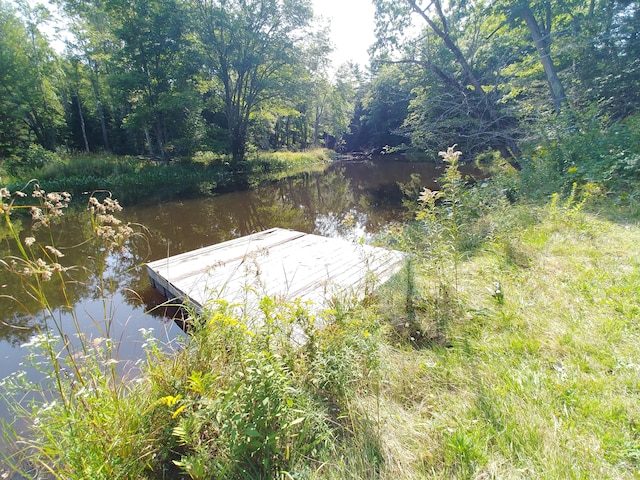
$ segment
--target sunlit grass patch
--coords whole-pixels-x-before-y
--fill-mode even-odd
[[[421,438],[429,439],[429,454],[419,461],[415,450],[408,454],[410,470],[434,478],[634,478],[639,473],[637,420],[640,412],[640,384],[637,379],[637,363],[628,361],[640,354],[637,321],[640,245],[640,229],[634,226],[614,224],[581,212],[579,218],[560,218],[546,215],[545,207],[539,207],[540,222],[510,231],[511,240],[527,247],[527,265],[507,260],[512,252],[491,247],[461,263],[458,293],[467,313],[451,321],[446,328],[450,346],[422,349],[395,348],[385,353],[383,407],[409,412],[410,428],[404,422],[398,429],[418,430]],[[492,280],[499,279],[504,297],[499,303],[492,293]],[[390,428],[387,436],[401,438],[404,432]]]
[[[230,156],[212,152],[197,152],[193,158],[179,159],[167,163],[141,157],[94,154],[55,155],[54,159],[42,165],[26,166],[19,171],[20,176],[15,177],[16,182],[8,187],[14,191],[31,178],[38,178],[42,187],[48,191],[68,191],[77,199],[94,190],[108,190],[124,204],[131,204],[150,198],[190,197],[197,195],[208,195],[233,188],[244,188],[248,185],[254,186],[261,183],[316,170],[323,170],[331,160],[327,149],[319,149],[306,152],[257,152],[238,165],[233,164]]]

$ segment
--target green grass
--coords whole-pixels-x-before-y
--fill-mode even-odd
[[[447,323],[446,338],[435,337],[428,346],[416,349],[405,343],[384,345],[382,406],[387,420],[381,428],[392,444],[413,445],[406,464],[388,469],[383,478],[636,478],[640,471],[640,385],[637,360],[640,354],[638,317],[640,294],[640,229],[637,224],[618,224],[584,213],[568,216],[549,207],[513,207],[507,215],[527,218],[535,208],[541,221],[510,232],[510,242],[520,242],[528,252],[529,263],[525,266],[514,265],[501,245],[488,243],[459,265],[458,314]],[[418,292],[430,292],[434,278],[419,278]],[[492,281],[500,281],[504,296],[500,303],[492,293]],[[427,315],[419,320],[425,332],[435,320]]]

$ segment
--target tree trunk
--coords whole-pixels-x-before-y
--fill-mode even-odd
[[[105,117],[103,109],[97,75],[97,66],[92,63],[91,66],[91,70],[93,73],[91,77],[91,81],[96,102],[96,107],[100,122],[104,148],[106,151],[110,151],[110,147]]]
[[[97,111],[99,116],[104,147],[106,151],[110,151],[110,145],[109,141],[107,128],[106,123],[103,107],[99,100],[97,103]]]
[[[81,104],[81,101],[79,95],[76,97],[77,101],[78,109],[80,120],[82,133],[85,149],[85,150],[88,154],[90,151],[88,140],[86,132],[86,128],[85,121]]]
[[[536,19],[528,3],[519,6],[518,11],[519,16],[524,20],[531,34],[546,76],[555,110],[559,114],[567,102],[566,94],[563,86],[559,78],[554,64],[551,57],[550,44],[551,46],[550,31],[550,24],[543,30]]]
[[[168,155],[165,148],[165,140],[163,136],[163,129],[159,119],[154,123],[156,123],[156,137],[160,154],[160,160],[163,162],[168,163],[169,159]]]
[[[232,160],[236,164],[244,159],[246,152],[246,139],[240,128],[236,128],[232,133],[231,146]]]
[[[146,141],[148,150],[150,155],[152,159],[155,159],[154,149],[153,148],[151,135],[150,134],[148,128],[145,128],[144,131]]]
[[[289,150],[290,146],[290,116],[287,116],[287,119],[285,125],[285,145]]]
[[[317,105],[315,108],[315,114],[313,130],[314,130],[313,137],[313,143],[314,147],[318,147],[319,131],[319,109]]]

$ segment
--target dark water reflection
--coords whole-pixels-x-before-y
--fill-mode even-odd
[[[192,199],[164,204],[140,205],[125,210],[128,220],[146,225],[149,229],[152,254],[151,260],[179,253],[269,228],[279,227],[332,236],[344,236],[343,219],[348,214],[355,216],[359,224],[358,228],[368,235],[375,234],[390,223],[403,220],[402,199],[398,182],[407,182],[412,173],[419,173],[424,180],[424,185],[435,189],[434,179],[442,172],[432,164],[418,164],[406,162],[378,162],[366,161],[334,164],[321,173],[305,174],[251,190],[233,192],[211,198]]]
[[[92,274],[97,268],[101,255],[89,243],[65,250],[64,265],[78,265],[70,274],[72,281],[67,285],[70,303],[74,305],[83,332],[91,338],[105,336],[108,329],[111,337],[121,341],[119,355],[122,360],[134,361],[143,357],[141,329],[153,328],[156,336],[167,343],[183,334],[160,309],[149,311],[164,300],[149,286],[143,263],[273,227],[280,227],[329,236],[370,238],[392,223],[403,220],[402,196],[397,182],[407,182],[412,174],[420,174],[424,185],[436,189],[434,180],[443,172],[433,165],[391,161],[381,162],[364,161],[335,163],[321,173],[305,174],[249,190],[228,193],[213,197],[137,205],[125,208],[120,216],[126,221],[146,226],[146,239],[134,242],[124,256],[107,258],[106,286],[101,290]],[[45,325],[44,316],[24,293],[24,287],[2,269],[0,273],[0,343],[0,379],[19,369],[27,369],[21,365],[26,350],[19,346],[25,343]],[[67,213],[56,232],[55,245],[60,246],[75,245],[88,236],[89,223],[85,211]],[[70,313],[59,307],[65,303],[59,290],[52,281],[47,287],[57,320],[64,325],[72,324]],[[0,231],[0,258],[15,254]]]

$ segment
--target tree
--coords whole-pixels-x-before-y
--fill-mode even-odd
[[[581,9],[571,13],[573,57],[580,60],[572,63],[572,67],[578,78],[576,83],[580,95],[574,95],[576,104],[583,107],[596,104],[598,111],[610,118],[619,119],[640,110],[640,3],[629,0],[592,0]]]
[[[190,47],[186,35],[186,13],[176,0],[139,0],[129,1],[111,0],[107,5],[107,10],[114,20],[114,36],[121,41],[122,47],[114,57],[117,67],[112,81],[119,86],[119,90],[127,93],[126,100],[132,109],[125,120],[127,127],[144,133],[146,144],[150,155],[166,162],[170,157],[170,150],[176,148],[171,142],[182,127],[182,123],[189,120],[189,112],[194,101],[190,87],[189,75],[195,73],[189,71],[189,59]]]
[[[0,0],[0,155],[6,155],[26,146],[33,141],[48,149],[54,149],[57,141],[57,129],[63,122],[62,109],[56,88],[62,74],[58,66],[57,57],[48,45],[48,40],[38,31],[38,25],[46,20],[47,12],[42,6],[32,10],[27,3],[20,3],[22,20],[16,11]]]
[[[407,68],[403,65],[387,64],[377,70],[374,78],[361,88],[360,113],[351,124],[351,135],[347,141],[351,149],[380,151],[386,147],[398,147],[408,142],[408,136],[403,126],[408,114],[409,105],[414,95],[412,91],[417,84],[418,80],[415,75],[418,68]]]
[[[456,134],[466,136],[476,144],[499,149],[505,158],[510,159],[514,167],[520,168],[513,158],[520,153],[511,127],[517,122],[501,100],[500,83],[495,77],[499,72],[499,68],[490,70],[475,62],[476,54],[481,48],[484,12],[482,5],[474,2],[449,3],[447,11],[442,0],[433,0],[424,6],[416,0],[374,0],[378,15],[377,29],[379,58],[380,62],[420,66],[428,75],[428,81],[419,86],[428,94],[420,96],[426,103],[411,102],[414,113],[418,113],[422,106],[432,109],[431,99],[439,99],[436,111],[428,115],[441,120],[460,119],[459,126],[467,119],[467,127],[464,131],[460,130]],[[399,31],[408,25],[411,13],[417,14],[426,25],[420,37],[404,44],[399,43]],[[402,47],[402,59],[391,60],[385,49]],[[443,95],[434,95],[426,90],[436,84],[443,88]],[[413,116],[424,122],[424,115]]]
[[[111,137],[115,135],[109,121],[110,114],[108,106],[112,103],[107,82],[109,65],[114,54],[119,48],[118,43],[112,34],[113,27],[111,19],[107,13],[104,3],[81,0],[55,0],[56,4],[61,7],[69,21],[68,27],[72,37],[66,40],[66,58],[71,63],[70,68],[75,69],[74,65],[77,61],[77,68],[82,72],[81,81],[88,81],[91,87],[91,95],[85,98],[85,103],[90,104],[98,119],[100,127],[100,142],[103,149],[110,152],[113,148]]]
[[[298,62],[299,48],[312,16],[309,0],[192,0],[194,17],[205,65],[206,73],[212,80],[209,88],[211,92],[222,97],[230,136],[230,147],[234,162],[242,160],[245,156],[250,120],[257,107],[278,95],[292,73],[292,67]]]
[[[498,11],[504,13],[508,24],[513,28],[520,21],[524,22],[528,30],[538,55],[538,59],[544,70],[555,112],[559,114],[567,103],[567,95],[563,84],[559,77],[556,65],[553,59],[552,46],[554,19],[554,10],[569,9],[570,0],[564,1],[556,1],[552,6],[552,0],[532,0],[502,1],[498,0],[495,5]]]

